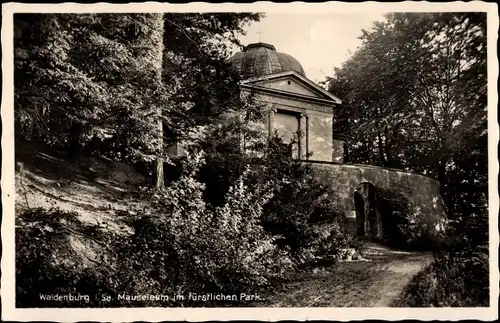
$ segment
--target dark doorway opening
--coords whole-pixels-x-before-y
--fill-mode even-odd
[[[356,211],[356,215],[357,235],[360,236],[365,236],[366,232],[365,231],[365,218],[364,205],[365,203],[360,193],[356,192],[354,194],[354,198]]]
[[[356,215],[357,231],[358,237],[377,238],[383,238],[382,222],[376,190],[373,184],[365,182],[359,185],[356,189],[354,195],[354,200]]]

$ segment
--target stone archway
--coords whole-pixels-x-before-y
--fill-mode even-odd
[[[357,232],[358,236],[370,238],[383,238],[383,229],[381,215],[380,213],[378,199],[375,186],[367,181],[358,185],[354,193],[354,200],[356,216]]]

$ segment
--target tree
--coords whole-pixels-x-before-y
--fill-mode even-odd
[[[15,108],[18,134],[26,138],[38,140],[57,147],[73,150],[81,150],[91,143],[105,143],[107,151],[101,152],[117,159],[124,160],[143,157],[151,152],[142,147],[151,132],[151,110],[157,85],[154,81],[155,57],[147,43],[150,16],[144,15],[83,14],[79,15],[66,14],[40,15],[24,14],[16,17],[15,21],[20,35],[16,40],[15,79]],[[145,138],[131,136],[132,132],[145,134]]]
[[[474,168],[485,180],[486,170],[484,162],[478,163],[473,161],[476,157],[468,158],[473,150],[484,159],[488,155],[482,143],[487,134],[486,65],[486,17],[484,13],[399,13],[387,15],[385,21],[375,23],[372,31],[364,31],[361,37],[363,43],[356,53],[329,79],[330,90],[343,98],[346,104],[334,116],[337,129],[344,131],[356,139],[350,150],[351,156],[356,161],[416,171],[440,180],[442,192],[450,206],[451,201],[463,194],[457,190],[457,167]],[[480,190],[486,195],[486,185]]]
[[[414,298],[411,306],[487,306],[489,301],[488,284],[488,181],[487,122],[486,13],[461,13],[400,13],[387,15],[385,21],[377,23],[371,31],[365,31],[362,36],[363,43],[354,56],[341,67],[330,80],[330,90],[342,97],[346,103],[335,116],[336,126],[356,138],[350,150],[354,160],[415,171],[439,180],[450,224],[446,238],[441,245],[442,251],[435,253],[433,263],[409,285],[408,292]]]
[[[218,14],[153,14],[24,14],[15,16],[15,105],[16,137],[41,142],[55,147],[67,149],[78,155],[82,150],[124,161],[149,165],[164,157],[160,135],[167,146],[187,136],[192,127],[208,123],[231,107],[237,85],[234,76],[225,62],[228,41],[235,42],[237,34],[243,32],[242,25],[260,19],[260,14],[244,13]],[[161,178],[161,162],[157,162],[157,177]],[[162,121],[160,126],[158,119],[160,109]],[[164,134],[158,135],[159,126]]]

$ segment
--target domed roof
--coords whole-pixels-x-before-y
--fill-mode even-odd
[[[290,55],[276,51],[275,47],[272,45],[264,43],[254,43],[245,47],[243,51],[237,53],[230,58],[229,57],[229,62],[233,65],[243,78],[256,77],[292,70],[295,71],[303,76],[306,76],[304,70],[299,62],[295,58]]]

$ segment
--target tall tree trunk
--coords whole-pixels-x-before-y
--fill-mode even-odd
[[[376,112],[377,110],[377,115],[376,126],[377,130],[378,148],[380,166],[387,166],[386,163],[386,159],[384,155],[384,151],[385,151],[384,147],[384,143],[382,141],[382,136],[381,132],[380,121],[378,121],[382,119],[382,113],[380,107],[377,107]]]
[[[164,160],[163,156],[164,152],[163,124],[162,106],[160,105],[157,107],[158,111],[158,137],[159,141],[158,146],[158,151],[156,163],[156,189],[162,189],[165,187],[164,178]],[[163,57],[164,46],[163,43],[163,35],[164,31],[163,14],[158,12],[154,17],[154,27],[158,33],[156,41],[157,41],[156,54],[158,55],[156,80],[157,84],[157,89],[161,89],[162,85]]]
[[[392,153],[392,150],[389,132],[387,125],[384,128],[384,148],[386,164],[385,166],[388,167],[394,168],[398,168],[398,166],[396,162]]]

